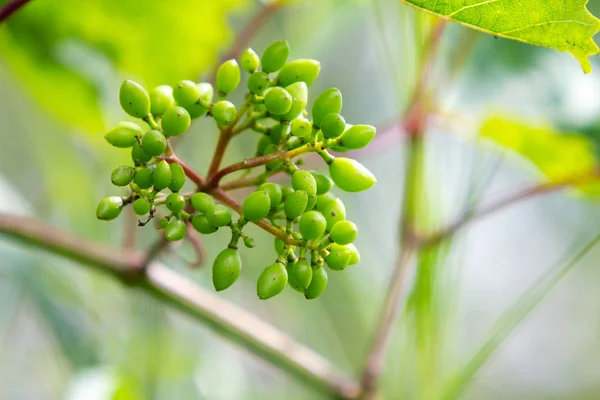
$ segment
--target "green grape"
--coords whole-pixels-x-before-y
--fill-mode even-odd
[[[191,219],[192,226],[201,234],[211,234],[217,231],[219,228],[211,224],[206,215],[200,214],[195,214]]]
[[[212,103],[214,95],[214,88],[210,83],[206,82],[196,83],[196,85],[200,94],[199,101],[198,99],[199,104],[206,108],[208,108]]]
[[[271,81],[267,73],[260,71],[252,73],[248,79],[247,83],[248,89],[252,94],[258,95],[262,95],[266,89],[268,89],[271,85]]]
[[[350,244],[356,239],[358,232],[357,226],[353,222],[349,221],[337,221],[333,226],[330,233],[330,239],[336,243],[342,245]]]
[[[279,144],[287,135],[287,129],[288,125],[286,124],[279,123],[274,125],[269,129],[269,137],[271,138],[271,142],[274,144]]]
[[[355,125],[343,132],[340,141],[341,146],[347,149],[360,149],[366,147],[374,138],[376,134],[376,128],[370,125]]]
[[[119,98],[121,106],[126,113],[135,118],[146,118],[150,112],[150,98],[148,93],[145,88],[133,81],[129,80],[125,80],[120,87]]]
[[[308,201],[307,205],[306,210],[307,211],[313,210],[316,205],[317,201],[317,196],[315,195],[313,195],[308,197]]]
[[[293,188],[287,186],[283,186],[282,189],[283,196],[282,201],[288,200],[287,199],[293,192],[294,194],[294,192]]]
[[[134,177],[136,172],[135,168],[125,165],[123,165],[116,168],[111,174],[111,181],[113,185],[123,187],[121,186],[126,186],[131,182]]]
[[[162,154],[166,150],[167,146],[167,141],[164,135],[160,132],[156,130],[151,130],[144,135],[142,141],[142,148],[146,154],[153,156],[158,156]]]
[[[329,166],[330,175],[336,185],[341,189],[347,192],[358,192],[366,190],[373,186],[377,181],[374,175],[365,167],[357,161],[352,159],[342,157],[338,157],[333,160]]]
[[[278,262],[277,262],[265,268],[259,277],[257,283],[257,294],[260,299],[265,300],[270,298],[282,292],[286,285],[287,284],[288,276],[285,266]]]
[[[313,273],[311,282],[308,288],[304,292],[306,299],[314,299],[318,297],[325,289],[327,285],[328,279],[327,273],[323,267],[313,269]]]
[[[291,122],[291,134],[296,137],[302,138],[306,138],[310,136],[312,132],[312,124],[306,119],[302,117],[295,118]]]
[[[159,220],[157,225],[158,229],[165,229],[167,226],[169,222],[168,218],[164,217]]]
[[[177,193],[172,193],[167,196],[166,201],[165,203],[167,208],[171,211],[175,213],[181,211],[185,206],[185,200],[183,196],[181,194]]]
[[[149,213],[151,208],[151,204],[145,199],[143,198],[139,198],[133,202],[133,209],[135,213],[136,214],[142,216],[140,215],[145,215]]]
[[[264,135],[262,135],[259,140],[257,146],[257,154],[260,155],[264,155],[267,147],[268,146],[273,144],[271,139],[270,136]]]
[[[161,125],[163,129],[165,136],[177,136],[182,134],[186,132],[189,128],[191,124],[191,119],[190,115],[186,109],[182,107],[178,106],[173,106],[165,112],[161,121]]]
[[[308,100],[308,89],[307,85],[303,82],[297,82],[286,87],[286,91],[291,95],[293,101],[290,109],[288,112],[281,116],[281,119],[287,121],[291,121],[300,115],[305,108],[307,104]]]
[[[175,105],[175,101],[173,95],[173,90],[171,86],[167,85],[161,85],[154,88],[149,91],[149,95],[151,104],[151,110],[150,110],[153,115],[161,115],[165,113],[167,109]]]
[[[144,132],[140,126],[132,122],[125,121],[123,122],[119,122],[116,127],[106,133],[105,138],[108,143],[115,147],[120,148],[128,148],[132,146],[137,143],[136,136],[141,138]]]
[[[244,217],[249,221],[256,221],[260,220],[264,218],[268,215],[271,208],[271,203],[269,194],[264,191],[260,190],[252,193],[244,200],[242,208]]]
[[[306,259],[301,259],[296,262],[294,266],[291,270],[295,280],[304,288],[308,288],[312,279],[313,271],[309,263]]]
[[[236,89],[240,82],[240,69],[236,59],[232,59],[227,61],[220,65],[217,72],[216,77],[216,87],[218,92],[220,96],[225,96],[231,93]]]
[[[315,100],[312,107],[312,116],[313,124],[318,128],[320,128],[323,118],[330,113],[340,113],[342,108],[342,93],[336,88],[329,88],[322,92]]]
[[[297,190],[290,195],[286,200],[284,206],[284,211],[287,218],[292,220],[300,216],[306,209],[308,202],[308,196],[306,192],[302,190]]]
[[[325,232],[327,224],[324,216],[320,213],[316,211],[308,211],[301,216],[299,224],[299,230],[303,237],[307,240],[316,240],[321,238]]]
[[[245,237],[244,240],[244,245],[248,248],[254,248],[255,246],[255,242],[253,238],[249,237]]]
[[[213,285],[216,291],[221,291],[226,289],[235,283],[239,276],[241,271],[241,259],[237,250],[230,248],[226,248],[218,254],[213,264],[212,273],[212,277]]]
[[[311,172],[313,176],[315,179],[317,185],[316,194],[318,195],[322,195],[328,192],[332,189],[333,185],[333,181],[327,176],[323,174],[316,172]]]
[[[232,217],[230,210],[226,206],[218,204],[213,207],[212,210],[205,214],[211,224],[217,227],[221,227],[226,226],[231,223]]]
[[[268,194],[270,199],[271,209],[275,209],[282,201],[283,193],[281,186],[277,184],[271,182],[267,182],[260,185],[257,189],[264,191]]]
[[[323,214],[327,222],[327,231],[330,232],[335,224],[340,221],[345,220],[346,216],[346,209],[344,204],[341,200],[336,198],[331,201],[325,206],[323,210]]]
[[[153,176],[154,172],[152,168],[146,167],[138,170],[135,175],[134,179],[134,183],[138,185],[142,189],[147,189],[153,186],[154,182]]]
[[[292,288],[300,293],[304,293],[305,288],[296,280],[292,272],[294,270],[296,262],[292,263],[288,262],[286,266],[286,268],[288,275],[288,283]]]
[[[268,46],[263,53],[261,61],[262,66],[262,70],[267,73],[271,73],[275,72],[279,70],[284,66],[288,59],[290,50],[289,43],[284,40],[280,41],[277,41]]]
[[[322,195],[318,195],[317,198],[316,209],[319,211],[323,212],[325,216],[324,208],[325,210],[325,208],[331,201],[336,199],[336,197],[333,193],[329,192],[326,193]]]
[[[169,241],[178,241],[184,238],[187,232],[186,225],[184,221],[175,219],[170,222],[165,229],[165,238]]]
[[[102,199],[97,206],[96,215],[99,220],[113,220],[119,216],[123,207],[123,199],[118,196],[110,196]]]
[[[259,68],[260,64],[260,58],[256,52],[251,48],[247,48],[242,54],[240,60],[242,67],[245,71],[249,73],[253,73]]]
[[[145,152],[140,145],[136,141],[133,146],[131,156],[133,161],[137,166],[137,164],[149,162],[152,158],[152,156],[146,153]]]
[[[234,104],[225,100],[217,102],[212,109],[212,113],[213,117],[218,124],[223,126],[227,126],[231,124],[235,120],[236,114],[236,109]]]
[[[330,252],[325,260],[329,268],[336,271],[340,271],[344,269],[349,265],[351,254],[349,250],[344,246],[334,243],[330,247]]]
[[[276,161],[278,162],[273,162],[266,165],[266,169],[269,170],[274,170],[278,169],[283,165],[283,161]],[[273,144],[269,145],[265,148],[264,156],[265,155],[266,155],[274,153],[278,151],[278,146]]]
[[[189,200],[193,208],[202,213],[209,213],[215,206],[213,198],[209,195],[205,193],[202,192],[193,194]]]
[[[154,188],[159,191],[160,191],[166,188],[171,184],[172,178],[172,174],[171,169],[168,163],[164,159],[157,164],[154,173]]]
[[[274,247],[277,254],[278,255],[282,253],[284,249],[285,245],[285,243],[279,239],[277,238],[275,238],[274,243]]]
[[[357,264],[360,260],[360,254],[358,250],[354,244],[351,243],[344,246],[350,253],[350,256],[349,265],[353,265]]]
[[[273,87],[268,90],[265,94],[264,103],[267,109],[271,114],[276,115],[282,115],[288,112],[292,108],[293,99],[291,95],[288,91],[283,88],[279,87]]]
[[[301,141],[303,140],[297,137],[292,137],[286,141],[286,146],[288,150],[293,150],[300,147],[305,144]]]
[[[171,164],[170,163],[170,167],[172,175],[172,179],[169,188],[172,192],[177,192],[182,189],[185,183],[186,179],[185,171],[179,163],[175,162]]]
[[[345,120],[340,114],[336,113],[330,113],[323,117],[321,124],[321,130],[326,138],[335,138],[341,135],[344,131],[345,125],[346,125]]]
[[[298,170],[293,173],[292,178],[292,187],[296,190],[303,190],[310,196],[316,195],[317,191],[317,185],[316,181],[314,177],[310,172],[303,170]]]
[[[278,81],[279,85],[284,87],[297,82],[304,82],[307,86],[311,86],[318,76],[320,72],[320,62],[312,59],[298,59],[289,62],[282,67],[278,75]]]
[[[173,96],[178,105],[186,109],[199,101],[200,93],[196,84],[196,83],[189,80],[182,80],[177,84],[173,90]]]

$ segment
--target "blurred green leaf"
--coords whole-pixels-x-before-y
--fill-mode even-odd
[[[533,163],[550,181],[556,183],[576,177],[580,177],[593,174],[598,168],[595,146],[588,136],[577,133],[561,133],[554,131],[551,127],[540,125],[536,126],[496,116],[490,118],[484,122],[480,129],[481,136],[490,139],[503,147],[518,153]],[[600,180],[578,187],[587,194],[600,195]]]
[[[242,0],[202,1],[190,0],[171,1],[151,0],[142,2],[135,0],[62,0],[37,0],[22,10],[3,27],[0,36],[0,49],[6,62],[38,102],[58,118],[91,131],[104,129],[102,108],[106,86],[112,81],[120,81],[120,73],[135,78],[150,86],[164,83],[172,84],[182,79],[193,79],[203,70],[214,63],[220,46],[231,36],[226,17],[228,12],[248,1]],[[107,96],[115,96],[111,91]]]
[[[569,52],[581,63],[583,70],[587,73],[591,72],[591,66],[588,56],[598,54],[600,50],[592,38],[600,29],[600,21],[591,14],[586,8],[587,0],[461,0],[438,1],[418,0],[400,0],[405,3],[447,19],[496,36],[521,41],[533,45],[547,47]]]

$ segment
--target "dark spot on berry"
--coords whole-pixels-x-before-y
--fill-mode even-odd
[[[336,214],[333,210],[331,213],[332,218],[333,217],[337,216],[336,215]]]

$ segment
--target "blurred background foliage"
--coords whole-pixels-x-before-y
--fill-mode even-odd
[[[505,310],[527,311],[531,302],[520,300],[533,286],[542,287],[554,268],[562,268],[599,229],[600,211],[593,199],[560,192],[526,201],[476,222],[441,244],[420,251],[407,283],[407,303],[390,342],[383,383],[383,399],[487,398],[597,399],[600,371],[598,265],[600,250],[593,250],[525,320],[506,317]],[[116,96],[123,78],[133,78],[150,85],[207,76],[218,58],[262,4],[251,0],[34,1],[0,27],[0,210],[33,216],[86,238],[118,247],[125,241],[123,223],[98,223],[93,212],[98,199],[114,191],[109,180],[110,167],[129,158],[125,152],[103,146],[103,131],[123,118]],[[139,293],[61,259],[0,239],[0,397],[8,399],[282,399],[315,399],[319,395],[188,319]],[[449,24],[432,75],[435,105],[421,154],[418,215],[419,232],[435,232],[476,207],[542,181],[595,167],[600,153],[600,63],[594,58],[595,73],[585,76],[571,56],[490,36]],[[398,129],[381,129],[371,149],[356,155],[380,180],[372,190],[354,197],[339,193],[360,229],[361,263],[342,274],[332,274],[327,292],[318,300],[309,302],[288,291],[271,302],[260,302],[254,294],[256,277],[275,255],[270,237],[257,229],[250,231],[257,238],[257,249],[241,249],[245,269],[235,289],[219,294],[262,317],[356,376],[362,368],[395,258],[405,162],[404,141]],[[394,0],[315,0],[288,2],[253,39],[252,47],[261,52],[273,40],[284,38],[290,41],[293,58],[316,58],[322,62],[322,74],[310,91],[313,97],[326,87],[337,86],[344,94],[344,115],[348,121],[387,126],[402,116],[422,69],[422,47],[434,21]],[[218,135],[210,124],[200,120],[178,146],[178,156],[205,172]],[[195,257],[186,243],[162,257],[167,264],[205,287],[210,287],[210,267],[191,271],[185,262]],[[226,163],[248,156],[256,138],[248,134],[232,144],[226,156]],[[204,240],[209,266],[227,239],[219,233]],[[469,372],[460,368],[493,337],[510,338],[496,342]],[[150,229],[139,229],[138,247],[147,247],[157,234]],[[600,4],[592,3],[589,10],[599,16]]]

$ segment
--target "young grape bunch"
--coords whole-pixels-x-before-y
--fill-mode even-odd
[[[217,69],[215,84],[183,80],[171,86],[164,84],[148,89],[130,79],[122,83],[118,99],[124,111],[138,122],[124,121],[119,123],[104,136],[111,146],[131,152],[131,164],[115,167],[110,176],[111,182],[125,192],[122,196],[110,196],[99,201],[96,218],[107,221],[117,219],[124,207],[131,205],[141,227],[154,220],[156,227],[168,242],[182,241],[194,230],[201,235],[211,235],[223,228],[231,232],[231,239],[213,261],[212,279],[215,290],[221,291],[233,286],[242,274],[242,261],[238,249],[240,241],[249,249],[255,246],[254,239],[245,233],[245,226],[255,223],[275,237],[275,254],[272,262],[256,277],[258,298],[265,300],[280,294],[288,286],[308,299],[315,299],[325,291],[330,271],[340,271],[359,262],[360,255],[354,243],[359,232],[356,224],[347,219],[345,204],[333,192],[336,188],[346,192],[360,192],[375,186],[376,178],[366,167],[350,157],[334,156],[331,152],[341,153],[366,147],[375,137],[377,131],[372,125],[347,123],[342,113],[342,93],[336,88],[329,88],[317,95],[309,107],[309,88],[320,74],[320,62],[309,59],[289,60],[289,42],[281,40],[270,44],[261,55],[249,47],[238,60],[230,59]],[[187,134],[194,120],[203,117],[214,119],[219,138],[208,174],[203,178],[175,155],[172,146],[174,138]],[[258,137],[253,157],[223,168],[220,164],[226,145],[238,135],[248,132]],[[304,169],[303,155],[317,153],[328,167],[328,174]],[[253,188],[240,205],[224,192],[230,189]],[[247,89],[243,102],[237,105],[228,99],[243,83]],[[235,180],[223,179],[240,169],[252,174]],[[242,81],[242,70],[249,75]],[[191,191],[182,192],[187,185]]]

